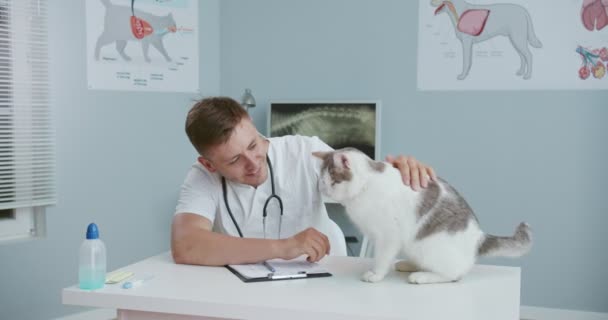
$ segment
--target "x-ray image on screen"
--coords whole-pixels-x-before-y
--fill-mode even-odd
[[[316,136],[335,149],[346,147],[354,147],[366,153],[370,158],[375,159],[377,155],[377,144],[378,102],[334,103],[316,102],[312,103],[302,102],[277,102],[271,104],[269,124],[270,136],[297,135]]]

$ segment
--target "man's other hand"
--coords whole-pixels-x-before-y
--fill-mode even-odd
[[[405,156],[401,155],[396,158],[388,154],[385,161],[391,164],[400,171],[404,184],[409,186],[414,190],[418,191],[420,187],[425,188],[428,186],[429,179],[435,182],[437,178],[433,168],[421,162],[420,162],[411,156]]]
[[[287,260],[293,259],[302,255],[307,255],[307,261],[312,262],[317,262],[330,252],[330,244],[327,236],[313,228],[309,228],[289,238],[283,240],[283,247],[281,258]]]

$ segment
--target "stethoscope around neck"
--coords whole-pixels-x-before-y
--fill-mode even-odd
[[[267,209],[272,200],[275,199],[278,201],[279,209],[280,209],[279,214],[278,239],[280,239],[283,211],[283,206],[282,199],[276,194],[275,190],[273,170],[272,165],[267,154],[266,158],[270,174],[271,184],[271,194],[266,200],[263,209],[263,227],[264,237],[266,240],[266,225]],[[240,237],[243,238],[243,234],[231,211],[227,198],[227,192],[226,181],[224,177],[222,177],[222,183],[223,197],[226,208],[234,225],[235,226]]]

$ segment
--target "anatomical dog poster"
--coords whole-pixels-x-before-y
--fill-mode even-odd
[[[419,0],[418,75],[418,90],[535,90],[608,89],[608,76],[605,71],[608,66],[608,0],[444,0]]]
[[[86,0],[87,58],[87,77],[89,89],[175,92],[184,92],[199,93],[198,0]]]

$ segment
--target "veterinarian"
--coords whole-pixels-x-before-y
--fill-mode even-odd
[[[310,262],[318,261],[328,254],[347,255],[343,235],[337,237],[335,230],[340,228],[328,217],[318,185],[320,163],[311,156],[312,151],[329,151],[333,149],[316,137],[291,136],[264,138],[257,130],[247,112],[234,99],[223,97],[212,97],[197,101],[188,113],[186,121],[186,132],[192,144],[199,154],[198,160],[188,172],[182,187],[172,224],[171,249],[175,263],[217,266],[231,264],[254,263],[274,258],[292,259],[305,254]],[[388,157],[387,161],[400,170],[405,184],[410,185],[414,190],[428,185],[428,177],[435,179],[434,170],[411,157],[400,156],[396,158]]]

